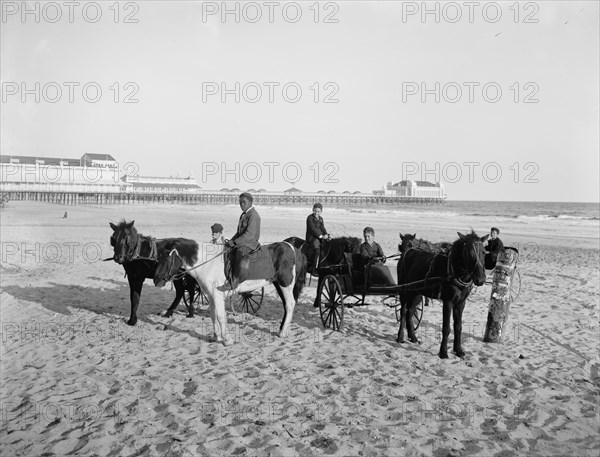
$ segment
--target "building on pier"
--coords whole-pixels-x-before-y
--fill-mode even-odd
[[[275,191],[235,188],[231,189],[209,190],[200,187],[191,173],[188,177],[159,177],[131,175],[121,172],[117,161],[110,154],[84,154],[79,160],[73,159],[24,156],[0,156],[0,193],[11,200],[32,200],[71,204],[100,203],[170,203],[193,204],[237,204],[240,192],[247,191],[253,194],[257,205],[311,205],[318,202],[331,206],[399,205],[407,203],[418,203],[431,204],[444,202],[446,198],[443,184],[423,181],[401,181],[394,184],[390,182],[380,190],[369,193],[345,191],[323,190],[316,192],[305,192],[295,187],[280,191]]]

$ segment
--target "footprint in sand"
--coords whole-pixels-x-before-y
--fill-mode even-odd
[[[121,384],[119,381],[115,381],[111,387],[108,393],[108,395],[113,395],[118,392],[119,392],[121,388]]]

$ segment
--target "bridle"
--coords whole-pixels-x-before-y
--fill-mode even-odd
[[[475,245],[481,245],[483,249],[483,242],[479,240],[467,243],[464,243],[461,252],[461,256],[465,269],[461,272],[455,273],[451,259],[453,256],[451,251],[448,257],[448,270],[450,274],[449,278],[462,288],[471,287],[473,283],[473,274],[478,267],[484,268],[479,258],[478,252]],[[476,261],[471,270],[469,272],[466,254],[468,245],[472,247],[474,256]],[[461,280],[461,277],[467,277],[469,278],[468,282]]]
[[[157,262],[157,247],[156,243],[157,239],[149,236],[144,236],[137,233],[135,233],[136,238],[134,246],[130,244],[129,240],[135,236],[131,233],[125,235],[125,239],[124,243],[126,247],[122,262],[122,264],[136,260],[148,260],[153,262]],[[150,246],[150,252],[148,256],[144,257],[140,255],[141,250],[144,239],[146,239]],[[117,239],[111,235],[111,245],[115,248],[117,244]],[[114,253],[111,259],[116,261]]]

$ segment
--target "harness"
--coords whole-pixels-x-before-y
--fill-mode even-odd
[[[402,284],[400,285],[404,288],[407,286],[415,286],[415,290],[425,289],[432,283],[450,283],[460,288],[467,288],[473,285],[473,281],[472,276],[477,267],[482,265],[476,252],[475,254],[476,262],[471,270],[465,269],[470,281],[466,282],[460,279],[461,273],[455,273],[451,259],[452,251],[448,254],[434,253],[433,257],[429,264],[429,267],[424,279]],[[447,258],[446,269],[448,276],[444,277],[440,276],[436,276],[432,277],[436,260],[439,256]],[[406,256],[402,254],[401,263],[401,271],[405,269]],[[470,246],[475,250],[475,244],[484,244],[480,241],[475,241],[463,247]],[[467,264],[465,257],[465,249],[462,250],[463,264]],[[425,250],[411,247],[406,252],[412,249],[416,249],[425,252],[429,252]]]

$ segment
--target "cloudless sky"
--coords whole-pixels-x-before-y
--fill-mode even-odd
[[[85,21],[80,4],[70,24],[68,7],[60,2],[62,18],[51,24],[55,11],[44,2],[28,2],[29,8],[41,10],[39,24],[33,15],[21,16],[21,2],[1,2],[5,16],[0,24],[2,97],[1,154],[78,157],[87,152],[110,153],[122,164],[135,161],[142,176],[194,175],[202,187],[283,190],[294,184],[302,190],[370,191],[405,178],[443,182],[450,200],[599,201],[599,2],[499,2],[502,17],[494,23],[495,7],[482,11],[487,1],[474,9],[472,23],[465,2],[456,2],[463,16],[453,24],[457,9],[446,2],[427,2],[428,9],[440,8],[439,23],[433,14],[421,17],[422,2],[298,2],[303,17],[292,23],[296,9],[287,2],[275,2],[273,22],[269,22],[269,7],[263,3],[226,2],[229,9],[240,8],[239,24],[234,15],[220,16],[223,2],[145,1],[118,3],[119,21],[114,23],[114,2],[99,2],[103,16],[95,23]],[[234,88],[237,81],[248,89],[237,104],[230,93],[223,104],[220,92],[210,96],[206,86]],[[82,85],[93,82],[103,90],[98,102],[90,103],[82,97]],[[284,99],[281,87],[290,82],[303,91],[296,104]],[[23,84],[31,90],[40,82],[40,102],[31,94],[21,100]],[[49,82],[63,87],[62,95],[55,104],[46,100],[56,96]],[[70,104],[66,82],[80,83]],[[256,97],[255,85],[262,87],[262,97],[254,104],[246,99]],[[276,83],[271,104],[266,83]],[[434,91],[421,99],[421,84]],[[440,82],[439,102],[435,103],[435,82]],[[252,24],[257,8],[261,8],[262,19]],[[131,13],[137,23],[124,23],[125,16]],[[123,103],[128,93],[139,103]],[[118,103],[114,101],[116,82],[119,88]],[[498,86],[503,91],[492,104]],[[473,87],[473,103],[466,83]],[[324,103],[328,95],[338,103]],[[490,82],[486,95],[481,88]],[[286,95],[297,95],[291,87]]]

